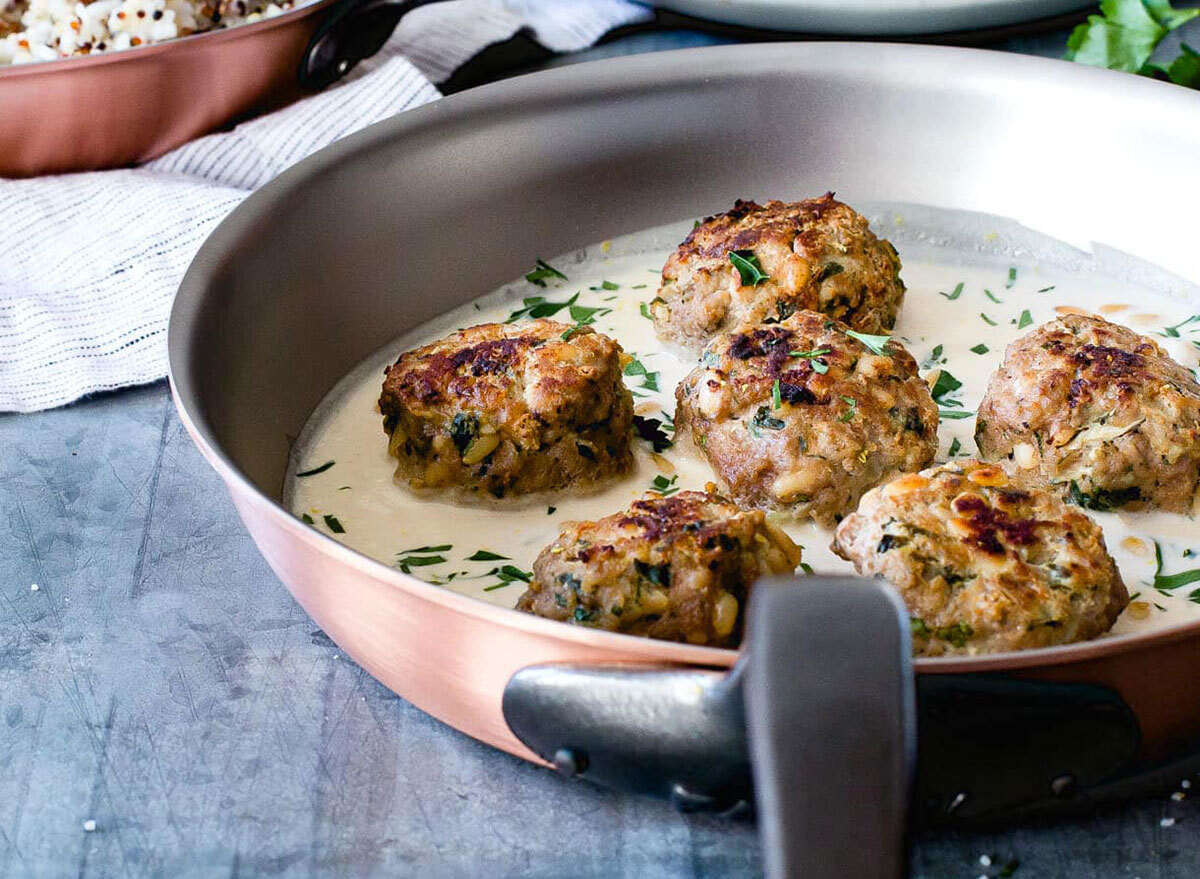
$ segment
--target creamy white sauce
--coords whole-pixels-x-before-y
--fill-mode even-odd
[[[635,440],[635,468],[630,475],[586,496],[569,493],[473,505],[416,495],[395,481],[377,404],[385,366],[404,350],[433,341],[458,328],[505,319],[529,296],[560,302],[579,292],[578,305],[612,309],[594,320],[595,330],[613,336],[657,377],[657,391],[645,389],[645,376],[626,375],[639,414],[660,419],[674,412],[674,388],[694,364],[688,355],[665,349],[639,308],[655,296],[660,270],[673,245],[685,235],[690,223],[629,236],[551,260],[570,280],[548,280],[545,289],[520,280],[423,325],[372,356],[333,389],[311,417],[295,447],[285,483],[285,505],[328,535],[387,565],[407,560],[412,575],[495,604],[512,607],[525,585],[494,572],[506,564],[525,572],[566,521],[600,518],[623,509],[661,477],[674,489],[700,489],[715,477],[687,437],[655,459],[647,442]],[[1196,370],[1200,348],[1200,321],[1178,327],[1178,337],[1156,335],[1200,310],[1194,290],[1168,279],[1166,290],[1105,276],[1075,251],[1048,261],[1026,243],[1005,247],[994,232],[926,233],[891,211],[873,218],[872,227],[898,245],[908,292],[894,333],[917,359],[925,376],[934,368],[948,369],[963,385],[953,396],[972,414],[1008,343],[1067,307],[1094,312],[1155,338],[1183,365]],[[1173,625],[1200,617],[1200,604],[1188,599],[1200,582],[1165,592],[1153,588],[1156,540],[1161,548],[1164,575],[1200,567],[1200,526],[1194,518],[1163,513],[1091,514],[1099,521],[1134,601],[1113,627],[1116,635]],[[852,566],[829,551],[831,533],[811,525],[783,525],[803,549],[804,562],[818,573],[853,574]],[[946,461],[956,440],[959,458],[974,454],[974,417],[941,420],[939,461]],[[295,476],[331,461],[333,466],[312,476]],[[481,550],[504,559],[467,560]],[[333,531],[324,517],[331,516],[345,531]],[[554,319],[572,322],[564,309]]]

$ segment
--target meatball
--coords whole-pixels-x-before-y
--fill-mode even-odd
[[[441,340],[405,353],[387,370],[379,405],[389,439],[389,453],[397,458],[396,478],[417,489],[460,488],[497,497],[592,484],[631,468],[632,397],[622,380],[622,349],[617,342],[586,327],[575,328],[546,319],[523,324],[486,324],[459,331]]]
[[[716,646],[733,646],[740,640],[743,609],[755,581],[762,576],[792,573],[800,561],[800,548],[760,511],[745,511],[713,493],[686,491],[667,498],[648,493],[627,510],[594,522],[568,523],[557,539],[540,553],[534,564],[532,582],[517,604],[519,609],[557,620],[660,639]]]
[[[859,337],[844,324],[814,312],[800,311],[781,323],[751,327],[717,337],[707,346],[700,364],[678,385],[676,423],[687,429],[737,503],[783,511],[796,518],[812,517],[826,527],[854,508],[863,493],[891,475],[929,465],[937,451],[938,409],[911,356],[898,342],[878,336]]]
[[[852,562],[859,574],[879,576],[899,591],[911,615],[914,652],[921,655],[990,653],[1044,647],[1089,639],[1108,631],[1129,599],[1099,526],[1089,517],[1043,489],[1017,482],[1001,467],[967,459],[902,476],[865,494],[857,510],[838,526],[831,549]]]
[[[1010,345],[1000,368],[994,373],[978,412],[976,439],[981,455],[990,459],[1010,458],[1025,476],[1038,479],[1080,505],[1097,510],[1154,508],[1183,513],[1194,510],[1200,485],[1200,386],[1189,371],[1174,361],[1157,343],[1127,328],[1093,316],[1068,315],[1033,330]]]
[[[691,232],[663,267],[661,288],[650,306],[657,334],[694,351],[703,347],[713,336],[741,325],[783,319],[799,309],[818,311],[847,323],[852,329],[876,335],[892,328],[906,289],[898,274],[902,265],[892,244],[873,235],[865,218],[829,194],[795,203],[771,201],[764,205],[738,200],[731,211],[704,220]]]

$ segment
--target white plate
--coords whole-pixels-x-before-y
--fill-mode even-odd
[[[942,33],[1000,27],[1030,22],[1078,10],[1096,4],[1075,0],[659,0],[659,6],[701,18],[733,24],[775,30],[862,36],[894,36]]]

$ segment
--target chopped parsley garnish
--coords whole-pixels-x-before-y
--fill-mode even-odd
[[[676,485],[679,476],[675,475],[668,478],[661,474],[656,476],[652,482],[650,490],[666,498],[680,490]]]
[[[606,280],[602,280],[600,285],[587,288],[592,291],[614,291],[620,289],[620,284]]]
[[[674,425],[669,419],[662,421],[656,418],[640,416],[635,414],[633,418],[634,429],[638,436],[650,443],[654,452],[660,453],[671,447],[674,441]]]
[[[763,271],[758,259],[752,250],[732,250],[728,255],[730,263],[737,269],[742,286],[756,286],[769,279],[768,275]]]
[[[780,381],[777,377],[774,381],[772,388],[772,408],[776,410],[780,408],[782,403],[781,398]]]
[[[443,556],[439,555],[424,556],[414,555],[409,555],[401,558],[397,560],[396,565],[401,571],[407,574],[411,572],[411,568],[416,567],[424,567],[444,563],[448,560]]]
[[[1179,328],[1195,322],[1200,322],[1200,313],[1189,317],[1177,324],[1172,326],[1164,327],[1164,332],[1160,335],[1167,337],[1180,338]]]
[[[965,286],[964,282],[959,282],[955,287],[951,293],[947,293],[939,291],[939,294],[952,301],[958,299],[961,295]]]
[[[779,430],[785,428],[785,422],[780,419],[772,417],[768,406],[761,406],[750,421],[746,422],[747,429],[755,436],[761,436],[760,429]]]
[[[931,389],[931,394],[934,400],[940,405],[962,407],[962,402],[945,398],[950,394],[962,388],[962,383],[948,371],[944,370],[939,370],[937,378]]]
[[[830,352],[829,348],[819,348],[808,351],[793,351],[789,352],[789,357],[809,360],[812,370],[819,374],[825,374],[828,370],[828,366],[824,360],[820,359],[821,356]]]
[[[876,355],[888,355],[887,347],[892,337],[886,335],[875,335],[860,333],[853,330],[846,330],[846,335],[857,340],[863,344]]]
[[[577,301],[580,294],[576,293],[567,300],[560,302],[551,302],[541,296],[527,297],[523,298],[523,307],[511,313],[504,323],[512,323],[524,317],[528,317],[532,319],[551,317],[557,314],[563,309],[574,305]]]
[[[553,515],[556,511],[557,508],[554,506],[548,506],[547,509],[547,515]]]
[[[961,442],[956,436],[952,441],[948,451],[948,457],[956,457],[961,451]]]
[[[437,553],[450,551],[453,547],[452,543],[434,546],[423,546],[411,549],[401,551],[396,555],[402,555],[428,553]]]
[[[957,648],[962,648],[974,633],[973,627],[963,621],[955,624],[939,627],[934,630],[934,634],[941,639],[947,641]]]
[[[1017,328],[1022,329],[1032,324],[1033,320],[1029,309],[1024,309],[1021,313],[1017,321]]]
[[[974,417],[974,412],[957,409],[939,409],[939,417],[943,419],[954,420],[959,420]]]
[[[993,302],[1001,305],[1003,301],[994,295],[989,289],[985,288],[984,291],[985,295]]]
[[[300,518],[305,524],[312,525],[314,524],[314,520],[310,514],[306,513],[302,513]]]
[[[641,561],[635,560],[635,570],[644,578],[654,585],[670,588],[670,564],[664,564],[652,565]]]
[[[994,327],[997,326],[997,322],[993,320],[987,315],[981,312],[980,317],[989,325]]]
[[[303,478],[308,477],[322,473],[332,468],[335,464],[335,460],[330,460],[319,466],[296,474],[296,478]]]
[[[921,365],[921,370],[926,370],[931,368],[936,365],[947,362],[943,356],[943,344],[936,344],[928,356]]]
[[[1164,575],[1162,571],[1163,563],[1161,546],[1158,541],[1154,541],[1155,549],[1156,568],[1152,586],[1158,590],[1173,590],[1200,580],[1200,568],[1179,572],[1174,574]]]
[[[1008,270],[1007,279],[1005,285],[1005,289],[1011,289],[1015,284],[1017,279],[1018,271],[1016,267],[1010,267]]]
[[[656,371],[650,371],[635,355],[624,368],[624,374],[628,376],[642,376],[641,390],[655,392],[659,391],[658,380],[661,374]],[[642,393],[637,396],[644,396]]]
[[[641,284],[637,284],[633,285],[632,284],[630,289],[645,289],[648,285],[644,283]]]
[[[969,350],[981,356],[987,354],[990,350],[986,344],[980,343],[971,347]]]
[[[514,582],[520,582],[527,583],[531,582],[532,574],[512,565],[505,565],[498,568],[493,568],[482,576],[495,576],[499,579],[497,583],[484,587],[482,591],[489,592],[509,585]]]
[[[848,422],[856,416],[857,412],[857,401],[854,397],[842,396],[839,398],[850,407],[837,420],[843,423]]]
[[[477,551],[466,559],[468,561],[486,561],[509,560],[508,557],[482,549]]]
[[[800,561],[800,567],[801,571],[806,575],[810,576],[814,574],[814,570],[812,566],[806,562]]]
[[[1107,512],[1122,507],[1127,503],[1141,499],[1140,489],[1136,486],[1118,490],[1111,490],[1100,488],[1095,488],[1089,492],[1083,491],[1073,479],[1069,487],[1069,498],[1072,503],[1084,508],[1102,512]]]
[[[1036,292],[1043,293],[1052,291],[1056,289],[1056,285],[1051,285],[1040,289]]]
[[[562,280],[568,280],[567,276],[540,258],[535,260],[535,268],[525,275],[525,279],[529,282],[537,286],[546,287],[546,278],[554,278]]]
[[[345,529],[337,518],[332,515],[327,514],[323,516],[323,520],[330,531],[336,534],[340,534],[345,533]]]

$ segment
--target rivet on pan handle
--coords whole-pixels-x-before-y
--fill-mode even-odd
[[[802,581],[760,585],[749,610],[744,700],[766,875],[772,877],[899,879],[907,874],[907,822],[916,754],[916,712],[908,616],[895,592],[878,584],[813,577]]]
[[[408,12],[438,0],[344,0],[332,9],[315,33],[302,57],[298,77],[302,87],[313,90],[323,89],[345,75],[361,61],[375,54],[387,41],[400,21]]]

